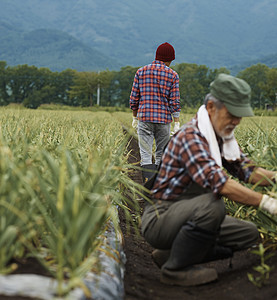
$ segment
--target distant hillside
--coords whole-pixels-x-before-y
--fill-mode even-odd
[[[263,57],[259,59],[248,61],[241,64],[230,67],[229,69],[233,75],[236,75],[241,71],[253,65],[259,64],[264,64],[271,68],[277,68],[277,53]]]
[[[0,21],[0,60],[4,60],[10,65],[26,64],[30,65],[34,65],[38,67],[47,67],[54,71],[61,71],[68,68],[74,69],[79,71],[100,70],[106,69],[115,70],[120,68],[120,64],[114,60],[84,44],[68,34],[61,31],[48,29],[40,29],[28,32],[20,31]]]
[[[215,0],[211,1],[203,0],[194,1],[190,0],[157,0],[153,1],[145,0],[134,1],[118,0],[46,0],[0,0],[0,20],[26,32],[41,29],[50,29],[62,31],[77,39],[83,43],[81,47],[86,45],[117,62],[122,66],[140,66],[153,60],[156,47],[161,43],[167,41],[174,45],[176,52],[176,58],[175,63],[189,63],[204,64],[211,68],[238,65],[246,61],[256,60],[276,52],[277,46],[277,0]]]

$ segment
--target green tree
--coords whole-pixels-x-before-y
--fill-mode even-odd
[[[11,93],[10,100],[10,102],[17,103],[22,103],[24,99],[28,97],[32,92],[35,87],[37,82],[40,80],[39,75],[38,69],[34,66],[22,65],[18,65],[20,66],[12,67],[8,67],[9,77],[8,87]]]
[[[93,96],[97,92],[98,84],[99,84],[98,77],[98,73],[96,72],[76,72],[73,81],[73,85],[72,85],[70,90],[69,91],[70,98],[75,101],[78,101],[79,105],[86,106],[93,106]]]
[[[56,91],[55,87],[52,87],[48,85],[45,86],[41,88],[43,89],[38,90],[34,90],[28,97],[24,99],[23,104],[25,107],[34,109],[38,107],[42,104],[54,102],[50,100],[51,98],[52,100],[56,93]]]
[[[208,70],[208,68],[204,66],[200,66],[200,67],[196,64],[191,64],[184,63],[178,64],[173,69],[178,73],[179,77],[179,85],[181,101],[181,106],[189,106],[193,107],[198,106],[202,101],[204,95],[206,91],[205,85],[206,87],[206,77]]]
[[[7,69],[7,65],[5,61],[0,61],[0,105],[7,105],[9,102],[9,95],[7,92],[8,73]]]
[[[230,74],[229,70],[223,67],[223,68],[212,70],[204,65],[191,64],[185,63],[177,64],[173,69],[178,73],[180,82],[180,88],[181,106],[185,106],[196,107],[202,104],[205,96],[209,91],[209,87],[210,83],[214,80],[219,73],[225,73]]]
[[[217,68],[213,70],[209,70],[209,72],[207,76],[207,80],[208,86],[207,84],[207,89],[209,89],[209,86],[212,81],[221,73],[228,74],[230,74],[230,69],[229,71],[226,67],[222,67],[218,69]]]
[[[101,96],[100,105],[105,106],[115,106],[117,105],[117,101],[116,101],[118,96],[117,93],[117,85],[115,84],[117,75],[118,72],[114,71],[108,71],[107,74],[108,78],[107,85],[101,85]]]
[[[267,80],[267,74],[270,68],[263,64],[258,64],[247,68],[242,71],[238,73],[237,77],[244,79],[250,86],[252,90],[252,92],[251,103],[252,107],[264,108],[266,100],[264,86],[265,88],[265,83]]]
[[[72,100],[69,95],[70,88],[72,87],[76,71],[71,69],[67,69],[63,71],[59,73],[58,72],[53,85],[54,87],[55,85],[55,93],[56,91],[55,99],[53,99],[53,103],[57,103],[76,106],[77,103],[72,102]]]
[[[271,68],[273,69],[269,69],[266,74],[266,85],[265,83],[263,87],[264,91],[264,94],[270,105],[272,105],[274,109],[276,108],[277,104],[277,68]]]
[[[115,78],[114,85],[114,87],[117,92],[115,96],[116,105],[128,107],[129,105],[129,100],[133,82],[135,74],[138,68],[133,67],[129,66],[125,66],[127,67],[122,67]]]

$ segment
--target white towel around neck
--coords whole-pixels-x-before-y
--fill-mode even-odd
[[[202,105],[199,109],[197,113],[198,127],[200,131],[208,141],[210,150],[212,156],[220,167],[222,167],[222,160],[219,147],[214,130],[207,111],[205,105]],[[229,139],[223,139],[223,145],[222,154],[225,159],[229,161],[231,160],[234,161],[240,158],[240,150],[237,142],[234,136],[233,138]]]

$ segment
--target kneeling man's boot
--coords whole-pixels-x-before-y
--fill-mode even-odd
[[[193,265],[201,263],[203,259],[214,245],[215,244],[216,234],[215,232],[208,231],[195,225],[194,223],[189,222],[181,228],[174,241],[172,247],[169,258],[162,267],[161,282],[172,285],[187,286],[194,286],[208,283],[217,279],[217,273],[215,269],[211,268],[206,268]]]
[[[162,267],[169,258],[170,254],[170,250],[164,250],[156,249],[152,251],[151,256],[155,264],[160,268]]]
[[[225,259],[234,257],[233,256],[233,252],[231,248],[217,245],[216,245],[212,248],[211,248],[204,258],[203,257],[202,263],[204,263],[212,261]]]
[[[202,263],[206,263],[211,261],[220,260],[233,257],[233,253],[232,249],[227,247],[216,245],[215,244],[208,252],[201,262]],[[161,269],[162,265],[166,263],[166,262],[169,258],[170,254],[170,250],[164,250],[156,249],[152,251],[151,256],[155,264]]]

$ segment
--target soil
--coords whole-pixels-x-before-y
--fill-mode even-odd
[[[211,299],[234,300],[277,300],[277,254],[265,262],[271,267],[275,267],[270,273],[267,284],[259,288],[248,280],[247,273],[258,275],[252,268],[261,264],[260,257],[248,250],[235,253],[232,262],[233,267],[230,269],[230,260],[228,259],[208,263],[208,266],[213,267],[217,270],[219,279],[215,282],[197,287],[182,287],[166,285],[160,282],[160,270],[154,263],[151,258],[151,253],[153,249],[138,233],[133,226],[127,226],[123,212],[119,211],[120,224],[123,233],[124,241],[123,247],[127,260],[125,266],[125,274],[124,279],[125,295],[124,300],[158,300],[162,299],[171,300],[207,300]],[[48,276],[50,275],[31,257],[26,260],[17,262],[19,267],[13,274],[33,273]],[[138,163],[140,159],[137,142],[135,138],[131,138],[128,147],[128,151],[131,151],[130,162],[134,163]],[[142,177],[140,171],[135,171],[130,176],[135,181],[142,184]],[[30,300],[30,298],[14,296],[16,297],[0,296],[0,300]],[[131,199],[139,204],[141,214],[144,206],[142,201],[138,199]]]
[[[160,282],[160,270],[151,259],[151,253],[154,249],[140,236],[137,234],[133,228],[127,232],[125,220],[121,214],[121,226],[124,236],[124,249],[127,259],[124,281],[125,291],[125,300],[143,300],[141,299],[154,300],[166,299],[175,300],[205,300],[209,299],[240,300],[277,299],[277,254],[265,262],[266,264],[274,268],[270,273],[267,284],[259,288],[249,281],[247,273],[252,273],[255,277],[261,275],[254,271],[253,267],[261,265],[260,257],[249,250],[236,252],[232,260],[232,268],[230,268],[230,259],[221,260],[208,263],[207,265],[216,269],[218,273],[218,280],[208,284],[196,287],[183,287],[166,285]],[[129,144],[129,151],[131,151],[130,162],[139,162],[140,158],[136,139],[132,138]],[[133,178],[136,182],[142,183],[141,173],[137,171],[132,174]],[[143,212],[143,203],[139,203]]]

